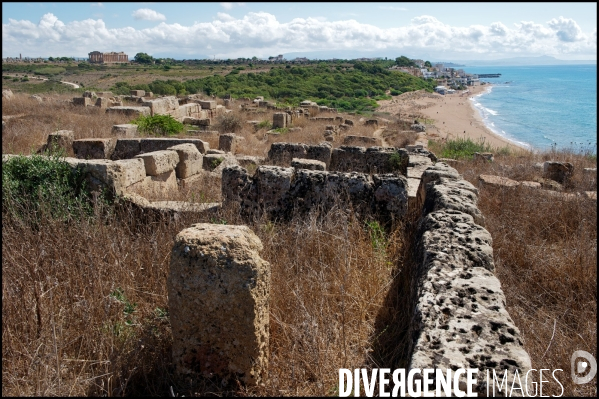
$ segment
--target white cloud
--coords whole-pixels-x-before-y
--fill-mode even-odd
[[[227,2],[221,2],[220,5],[227,10],[231,10],[233,7],[234,6],[233,3]]]
[[[303,51],[354,50],[364,51],[383,50],[390,53],[410,55],[421,51],[464,59],[491,56],[495,58],[522,55],[553,55],[559,58],[596,59],[597,38],[595,30],[584,34],[573,19],[556,18],[544,24],[524,21],[509,28],[499,21],[489,25],[451,26],[431,16],[423,15],[415,18],[407,25],[386,29],[358,22],[353,19],[330,21],[319,18],[297,18],[285,23],[278,21],[274,15],[264,12],[249,12],[239,19],[224,12],[219,12],[211,22],[197,22],[187,26],[162,22],[155,26],[143,29],[128,27],[108,29],[102,19],[91,19],[64,23],[51,13],[45,14],[37,24],[30,21],[9,19],[8,23],[2,25],[3,57],[20,53],[44,56],[66,53],[82,55],[97,49],[109,51],[144,52],[152,54],[177,50],[182,57],[191,58],[206,54],[209,45],[219,58],[249,57],[253,56],[264,57],[275,54]],[[136,12],[145,17],[160,15],[152,10],[143,9]]]
[[[133,17],[138,20],[158,21],[162,21],[167,19],[164,15],[153,10],[151,9],[143,8],[135,11],[132,14]]]
[[[389,6],[380,6],[377,8],[385,10],[398,11],[407,11],[408,9],[403,7]]]
[[[104,6],[104,4],[100,2],[96,3],[91,3],[90,6],[93,7],[98,7],[103,8]]]

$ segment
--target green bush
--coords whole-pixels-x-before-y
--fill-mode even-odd
[[[182,132],[184,129],[184,125],[176,120],[170,115],[155,115],[153,116],[141,116],[130,122],[138,125],[138,131],[143,134],[164,136],[175,135]]]
[[[477,143],[473,142],[470,138],[456,138],[458,139],[447,141],[445,144],[441,152],[441,158],[450,158],[457,159],[464,158],[469,159],[473,158],[474,152],[491,152],[492,150],[489,144],[481,143]]]
[[[64,220],[70,220],[77,217],[81,211],[90,212],[89,193],[86,186],[83,173],[80,169],[74,169],[65,161],[61,152],[53,151],[42,155],[20,156],[12,157],[2,162],[2,197],[3,217],[7,215],[34,222],[39,221],[42,214],[49,216],[53,219]]]

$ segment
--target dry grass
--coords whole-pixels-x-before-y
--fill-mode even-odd
[[[486,217],[486,227],[492,235],[496,273],[502,284],[507,303],[507,310],[522,333],[525,348],[531,357],[533,369],[563,369],[555,375],[564,386],[564,396],[596,396],[596,384],[574,385],[570,377],[570,357],[575,350],[584,350],[597,357],[597,206],[595,201],[582,197],[567,201],[557,197],[549,197],[535,190],[502,190],[482,187],[480,193],[479,207]],[[495,163],[478,163],[470,162],[459,165],[457,170],[476,186],[479,174],[495,174],[518,180],[532,180],[541,174],[533,167],[534,163],[550,159],[572,162],[575,166],[575,173],[570,184],[566,185],[566,190],[572,192],[596,189],[596,183],[592,184],[582,178],[582,167],[596,167],[596,160],[570,152],[528,154],[517,157],[497,157]],[[544,395],[560,395],[561,387],[553,379],[544,385]]]

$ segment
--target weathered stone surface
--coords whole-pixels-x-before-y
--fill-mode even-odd
[[[179,375],[187,376],[200,375],[204,377],[217,376],[222,379],[239,379],[249,385],[258,385],[266,379],[268,363],[270,265],[258,256],[263,247],[258,237],[246,226],[232,226],[212,224],[197,224],[180,232],[175,239],[167,284],[169,299],[169,310],[173,335],[173,362]]]
[[[474,160],[476,161],[480,161],[493,162],[494,160],[494,154],[492,153],[486,152],[482,153],[476,152],[474,154]]]
[[[173,110],[179,109],[179,102],[177,98],[173,96],[167,96],[169,97],[164,97],[142,102],[142,106],[149,107],[151,116],[161,114],[159,115],[164,115],[168,113]]]
[[[150,116],[150,108],[146,106],[117,106],[115,107],[110,107],[106,109],[106,113],[114,113],[123,114],[133,118],[140,116]]]
[[[242,200],[242,192],[249,190],[251,183],[251,178],[247,170],[241,166],[237,165],[224,168],[222,172],[222,177],[221,192],[223,204],[229,205],[233,203],[241,204]]]
[[[500,188],[508,188],[517,187],[521,184],[517,181],[515,181],[505,177],[489,175],[479,175],[479,184],[483,186],[490,186]]]
[[[344,137],[342,144],[350,146],[382,146],[381,139],[372,137],[348,135],[348,136]]]
[[[247,168],[249,167],[254,169],[264,163],[264,158],[262,157],[243,155],[237,155],[236,157],[240,166]]]
[[[110,105],[110,100],[107,98],[102,97],[98,97],[95,103],[95,106],[104,109],[108,108],[111,104]]]
[[[73,100],[73,105],[82,106],[90,106],[92,105],[91,98],[87,97],[74,97]]]
[[[410,126],[411,128],[411,130],[419,132],[425,132],[426,130],[426,126],[423,124],[419,123],[415,123]]]
[[[546,161],[543,165],[543,171],[544,177],[558,182],[559,183],[563,184],[567,179],[571,177],[574,171],[574,168],[572,164],[568,162],[564,162]]]
[[[287,126],[287,114],[285,113],[274,113],[273,116],[273,126],[272,124],[273,129],[280,128],[286,128]]]
[[[236,135],[232,133],[228,133],[226,134],[221,134],[219,137],[219,150],[221,150],[227,152],[235,153],[237,140],[236,139]]]
[[[199,139],[181,139],[159,138],[143,138],[140,142],[140,151],[145,153],[146,152],[151,152],[156,151],[165,150],[170,147],[181,144],[190,143],[196,146],[196,147],[200,153],[205,154],[209,147],[208,143],[203,141]]]
[[[179,157],[179,161],[176,166],[176,177],[180,179],[184,179],[201,172],[203,164],[203,156],[198,150],[196,146],[190,143],[185,143],[169,147],[167,150],[176,151]]]
[[[96,93],[98,97],[106,98],[110,98],[113,97],[113,93],[109,91],[104,91],[106,92],[98,92]]]
[[[97,94],[93,91],[85,91],[82,95],[82,97],[86,97],[92,99],[97,97]]]
[[[217,104],[216,101],[198,101],[202,109],[210,109],[208,110],[216,109]]]
[[[137,133],[138,125],[134,124],[122,124],[118,125],[113,125],[111,133],[117,137],[120,138],[130,138],[134,137]]]
[[[39,103],[42,103],[43,101],[42,97],[41,97],[37,95],[34,95],[30,96],[30,98],[35,100]]]
[[[74,140],[72,146],[76,157],[83,159],[110,159],[114,151],[116,143],[116,139],[108,138],[99,139],[93,138],[88,139]]]
[[[472,216],[477,224],[484,226],[484,217],[477,206],[478,198],[478,190],[470,183],[461,179],[449,179],[443,177],[426,185],[426,196],[423,207],[423,216],[431,212],[451,209],[466,213]]]
[[[284,201],[290,188],[295,169],[264,165],[257,168],[253,178],[254,183],[249,191],[248,197],[253,203],[254,209],[267,213],[270,217],[274,217],[286,211]]]
[[[323,142],[317,145],[306,145],[306,158],[319,161],[324,162],[327,169],[329,166],[331,161],[332,147],[328,142]]]
[[[366,149],[364,147],[354,146],[341,146],[341,147],[334,149],[331,156],[331,161],[329,169],[333,171],[357,171],[361,172],[366,169],[365,154]]]
[[[215,170],[225,159],[225,154],[220,154],[208,153],[204,155],[203,162],[203,166],[202,166],[204,170],[211,171]],[[213,151],[215,150],[211,150],[209,151]]]
[[[443,177],[449,179],[461,179],[462,177],[454,168],[442,162],[437,162],[437,163],[427,168],[421,175],[417,193],[416,207],[421,207],[424,203],[426,196],[426,187],[428,183],[438,180]],[[412,156],[410,156],[410,162],[412,162]]]
[[[407,212],[408,208],[408,182],[405,177],[392,174],[381,174],[377,175],[373,175],[374,189],[374,211],[381,216],[382,220],[394,221],[398,221],[402,219]]]
[[[539,189],[541,188],[541,184],[537,182],[531,181],[521,181],[520,184],[521,187],[531,189]]]
[[[268,153],[268,160],[275,165],[284,166],[289,166],[293,158],[306,158],[307,152],[306,145],[302,143],[288,143],[280,142],[271,144],[271,147]]]
[[[378,126],[378,120],[374,119],[368,119],[370,120],[367,120],[363,123],[367,126]]]
[[[10,100],[15,97],[14,96],[13,92],[9,89],[3,89],[2,92],[2,98],[6,100]]]
[[[51,149],[52,147],[56,147],[65,150],[66,153],[71,153],[74,139],[74,132],[70,130],[60,130],[52,133],[48,135],[47,141],[46,148]]]
[[[294,158],[291,162],[291,167],[298,169],[321,170],[323,171],[326,170],[326,165],[324,162],[310,159],[304,159]]]
[[[115,175],[119,177],[119,186],[125,189],[130,186],[145,179],[146,177],[145,165],[142,159],[138,158],[132,158],[134,159],[129,159],[114,161],[113,163],[115,170]]]
[[[144,97],[146,93],[144,90],[130,90],[130,95],[133,96],[140,97]]]
[[[210,149],[208,150],[207,150],[206,154],[225,154],[225,151],[224,151],[217,149]]]
[[[584,194],[585,197],[589,199],[595,200],[596,202],[597,198],[597,191],[585,191]]]
[[[115,149],[112,155],[111,159],[114,160],[125,159],[129,159],[141,153],[141,139],[137,138],[119,138],[116,142]],[[114,125],[117,126],[124,126],[122,125]]]
[[[161,151],[156,151],[137,155],[134,157],[143,159],[146,170],[146,175],[151,176],[157,176],[159,175],[175,169],[176,166],[179,162],[179,157],[176,151],[166,150]]]
[[[410,328],[410,335],[414,337],[409,369],[439,368],[444,369],[469,368],[494,369],[503,373],[506,368],[509,374],[508,381],[513,381],[514,371],[518,370],[521,377],[531,368],[530,358],[523,348],[520,334],[505,308],[505,299],[499,282],[493,273],[494,269],[491,236],[486,230],[476,224],[471,216],[454,210],[431,212],[421,220],[418,228],[416,253],[417,263],[416,275],[413,286],[416,291],[416,302],[412,305],[415,310]],[[476,386],[476,391],[484,395],[487,387],[483,382]]]
[[[160,174],[152,176],[147,176],[141,181],[131,185],[132,186],[127,187],[126,191],[136,193],[144,197],[151,198],[164,198],[174,191],[178,190],[177,180],[175,170],[170,170]]]

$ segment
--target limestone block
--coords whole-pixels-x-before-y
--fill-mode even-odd
[[[210,154],[224,154],[222,155],[227,154],[224,151],[216,149],[210,149],[205,153]]]
[[[520,183],[505,177],[489,175],[479,175],[479,184],[483,186],[488,186],[500,188],[508,188],[519,187]],[[540,188],[540,183],[536,183],[539,184]]]
[[[436,181],[443,177],[450,179],[461,179],[462,177],[457,171],[457,170],[443,162],[438,162],[434,165],[430,166],[422,173],[417,191],[417,201],[420,207],[423,204],[426,197],[426,188],[427,184],[431,182]],[[410,154],[410,160],[414,157]]]
[[[484,217],[477,206],[478,198],[478,190],[470,183],[464,180],[441,178],[437,180],[426,185],[426,196],[423,207],[423,215],[436,211],[453,209],[471,215],[477,224],[484,226]]]
[[[110,159],[114,151],[116,143],[116,139],[108,138],[91,138],[89,139],[82,139],[73,141],[73,150],[77,158],[86,159]]]
[[[48,135],[47,142],[47,148],[51,149],[53,146],[57,146],[59,148],[64,149],[67,153],[71,152],[74,139],[74,132],[70,130],[60,130]]]
[[[156,151],[137,155],[134,157],[143,159],[146,171],[146,175],[151,176],[156,176],[175,169],[176,166],[179,162],[179,157],[176,151],[165,150],[161,151]]]
[[[125,189],[130,186],[145,179],[146,177],[145,165],[142,159],[138,158],[134,158],[132,159],[127,159],[115,161],[113,163],[116,173],[120,178],[120,187],[125,188]]]
[[[203,169],[208,171],[212,171],[218,167],[224,160],[226,155],[222,154],[212,154],[208,153],[203,156],[203,166],[202,164]]]
[[[11,100],[14,96],[13,92],[9,89],[3,89],[2,92],[2,98],[6,100]]]
[[[185,143],[170,147],[167,149],[169,150],[177,152],[179,159],[175,169],[177,178],[182,179],[186,178],[199,173],[202,171],[203,157],[195,145],[189,143]]]
[[[246,169],[238,165],[225,167],[222,172],[222,182],[221,184],[223,207],[228,206],[234,202],[241,203],[242,199],[242,192],[248,190],[251,184],[251,178]]]
[[[404,217],[408,209],[408,181],[404,176],[400,176],[393,174],[373,174],[374,192],[374,211],[379,214],[382,220],[392,220],[399,221]]]
[[[217,104],[216,101],[201,101],[200,99],[199,103],[202,109],[210,109],[208,110],[216,109]]]
[[[236,149],[236,135],[232,133],[229,133],[225,134],[221,134],[219,137],[219,149],[223,151],[228,152],[235,153]]]
[[[291,167],[298,169],[318,170],[322,171],[326,170],[326,165],[324,162],[316,160],[306,159],[293,158],[291,162]]]
[[[110,107],[106,109],[106,113],[123,114],[130,117],[135,118],[142,115],[145,116],[149,116],[151,113],[149,107],[145,106],[116,106],[114,107]]]
[[[368,119],[370,120],[367,120],[363,123],[367,126],[378,126],[378,120],[374,119]]]
[[[259,166],[264,163],[264,158],[262,157],[243,155],[238,155],[236,157],[238,161],[239,165],[245,168],[256,168]]]
[[[144,90],[130,90],[130,94],[131,96],[140,97],[144,97],[146,93]]]
[[[364,147],[350,146],[342,146],[332,150],[331,160],[329,169],[332,171],[353,171],[362,172],[366,170],[366,165],[365,154],[366,150]]]
[[[95,103],[95,106],[98,107],[105,109],[109,107],[111,104],[110,105],[110,100],[107,98],[102,97],[98,97]]]
[[[325,163],[325,168],[329,168],[330,162],[331,162],[332,146],[327,142],[323,142],[318,145],[308,145],[305,147],[306,151],[306,155],[305,158],[320,161]]]
[[[173,96],[164,97],[142,102],[142,105],[150,108],[151,115],[164,115],[168,113],[173,110],[179,109],[179,102],[177,98]]]
[[[91,91],[85,91],[82,95],[82,97],[86,97],[91,99],[96,98],[97,98],[97,94],[95,92]]]
[[[268,158],[274,165],[285,166],[285,167],[290,166],[292,158],[306,158],[307,150],[305,144],[299,143],[288,143],[280,142],[278,143],[272,143],[270,149],[268,153]]]
[[[351,127],[350,125],[346,124],[341,124],[338,126],[339,130],[344,131],[348,131]]]
[[[232,226],[212,224],[197,224],[177,234],[172,252],[167,287],[169,299],[169,310],[173,335],[173,362],[178,373],[184,376],[197,374],[206,377],[217,376],[222,379],[239,379],[247,385],[258,385],[266,379],[268,363],[270,264],[259,257],[262,245],[258,237],[246,226]]]
[[[182,139],[160,138],[144,138],[140,140],[140,148],[141,152],[150,152],[164,150],[176,145],[181,144],[189,143],[194,144],[200,153],[205,154],[208,148],[209,148],[208,143],[203,141],[199,139]]]
[[[416,276],[412,285],[416,295],[415,303],[410,305],[415,309],[409,333],[414,339],[409,369],[438,368],[442,369],[477,368],[481,370],[494,369],[502,373],[508,369],[508,381],[513,381],[514,374],[517,369],[521,378],[531,367],[530,357],[523,348],[520,332],[505,309],[505,299],[500,283],[494,274],[494,268],[491,236],[485,229],[477,225],[471,216],[454,210],[430,213],[421,220],[416,237]],[[485,395],[487,386],[480,384],[474,388],[480,394]]]
[[[141,139],[137,138],[118,138],[116,142],[115,149],[111,157],[112,160],[129,159],[141,153]],[[123,125],[114,125],[117,126],[125,126]]]
[[[92,105],[91,98],[87,97],[74,97],[73,99],[73,103],[74,105],[83,106],[90,106]]]
[[[138,125],[134,124],[122,124],[118,125],[113,125],[111,133],[115,136],[121,138],[130,138],[134,137],[137,133]]]
[[[354,122],[352,120],[346,119],[345,119],[344,123],[345,125],[354,126]]]
[[[574,169],[573,165],[571,163],[567,162],[545,161],[543,165],[543,173],[544,177],[558,182],[563,184],[568,178],[572,176]]]
[[[39,103],[42,103],[43,101],[42,97],[41,97],[37,95],[33,95],[28,98],[30,98],[35,100]]]
[[[167,196],[172,192],[178,190],[177,180],[175,170],[169,170],[169,171],[153,176],[147,176],[142,180],[127,187],[126,191],[136,193],[144,197],[151,198],[158,198]]]
[[[521,187],[531,189],[539,189],[541,188],[541,184],[539,182],[529,181],[521,181],[520,184]]]
[[[275,166],[270,166],[265,165],[258,167],[253,178],[255,183],[252,188],[254,192],[249,195],[254,204],[254,207],[258,207],[261,212],[265,212],[270,217],[276,217],[286,210],[286,206],[285,202],[286,195],[290,188],[294,173],[294,168],[287,168]]]
[[[272,124],[273,129],[280,128],[286,128],[287,126],[287,114],[285,113],[274,113],[273,116],[273,126]]]

